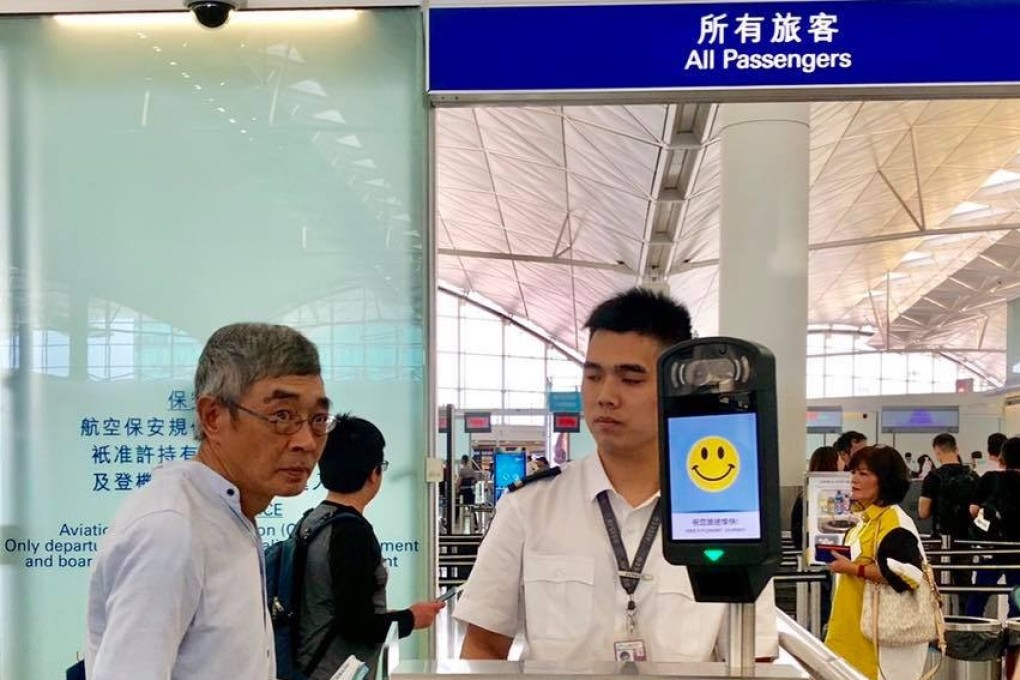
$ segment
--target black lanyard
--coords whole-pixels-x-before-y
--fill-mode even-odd
[[[605,528],[617,562],[619,582],[628,596],[627,609],[629,632],[633,632],[635,627],[636,605],[633,595],[641,579],[644,566],[661,524],[660,509],[662,498],[657,499],[632,563],[628,558],[619,526],[610,504],[607,491],[602,491],[596,496],[603,518]]]

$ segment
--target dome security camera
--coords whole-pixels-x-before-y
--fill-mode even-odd
[[[238,0],[185,0],[186,7],[193,13],[200,24],[207,28],[213,29],[221,27],[227,22],[232,11],[238,8]]]

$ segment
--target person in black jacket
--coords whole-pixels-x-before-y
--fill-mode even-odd
[[[343,414],[328,438],[319,466],[321,482],[328,491],[327,498],[302,521],[315,520],[337,514],[344,515],[319,532],[309,546],[301,601],[298,663],[301,668],[312,667],[311,680],[328,680],[351,654],[374,668],[389,628],[395,621],[400,637],[407,637],[413,630],[430,627],[444,605],[440,602],[420,602],[405,610],[389,611],[386,600],[387,572],[379,542],[370,523],[364,516],[366,507],[378,494],[388,462],[384,460],[385,439],[376,426],[366,420]]]
[[[986,472],[982,477],[970,508],[971,515],[991,524],[985,525],[990,532],[990,540],[1020,542],[1020,438],[1013,437],[1000,444],[1003,469]],[[1014,588],[1020,587],[1020,571],[981,570],[976,573],[975,586],[997,585],[1001,576],[1005,575],[1006,584]],[[965,612],[967,616],[984,617],[989,595],[985,593],[974,593],[968,600]],[[1013,561],[1015,556],[984,556],[980,561],[987,565]],[[1009,608],[1008,618],[1020,617],[1020,608],[1015,598],[1011,596],[1008,600]]]

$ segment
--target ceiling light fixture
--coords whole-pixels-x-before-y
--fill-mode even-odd
[[[963,201],[950,213],[950,216],[956,216],[973,213],[989,209],[991,207],[987,204],[984,204],[971,201]]]
[[[134,29],[151,28],[180,28],[195,29],[196,23],[190,12],[184,11],[167,12],[139,12],[105,13],[59,14],[52,17],[53,22],[61,26],[71,28],[98,29],[129,27]],[[316,28],[326,24],[350,24],[357,21],[360,11],[355,9],[326,9],[322,10],[249,10],[234,13],[226,29],[245,27],[268,26],[279,26]]]
[[[996,187],[1001,185],[1020,181],[1020,173],[1014,172],[1009,170],[1001,169],[992,173],[981,186],[984,188]]]

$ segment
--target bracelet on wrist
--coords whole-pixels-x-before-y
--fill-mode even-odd
[[[862,579],[866,579],[865,569],[865,565],[861,564],[857,566],[857,577]]]

